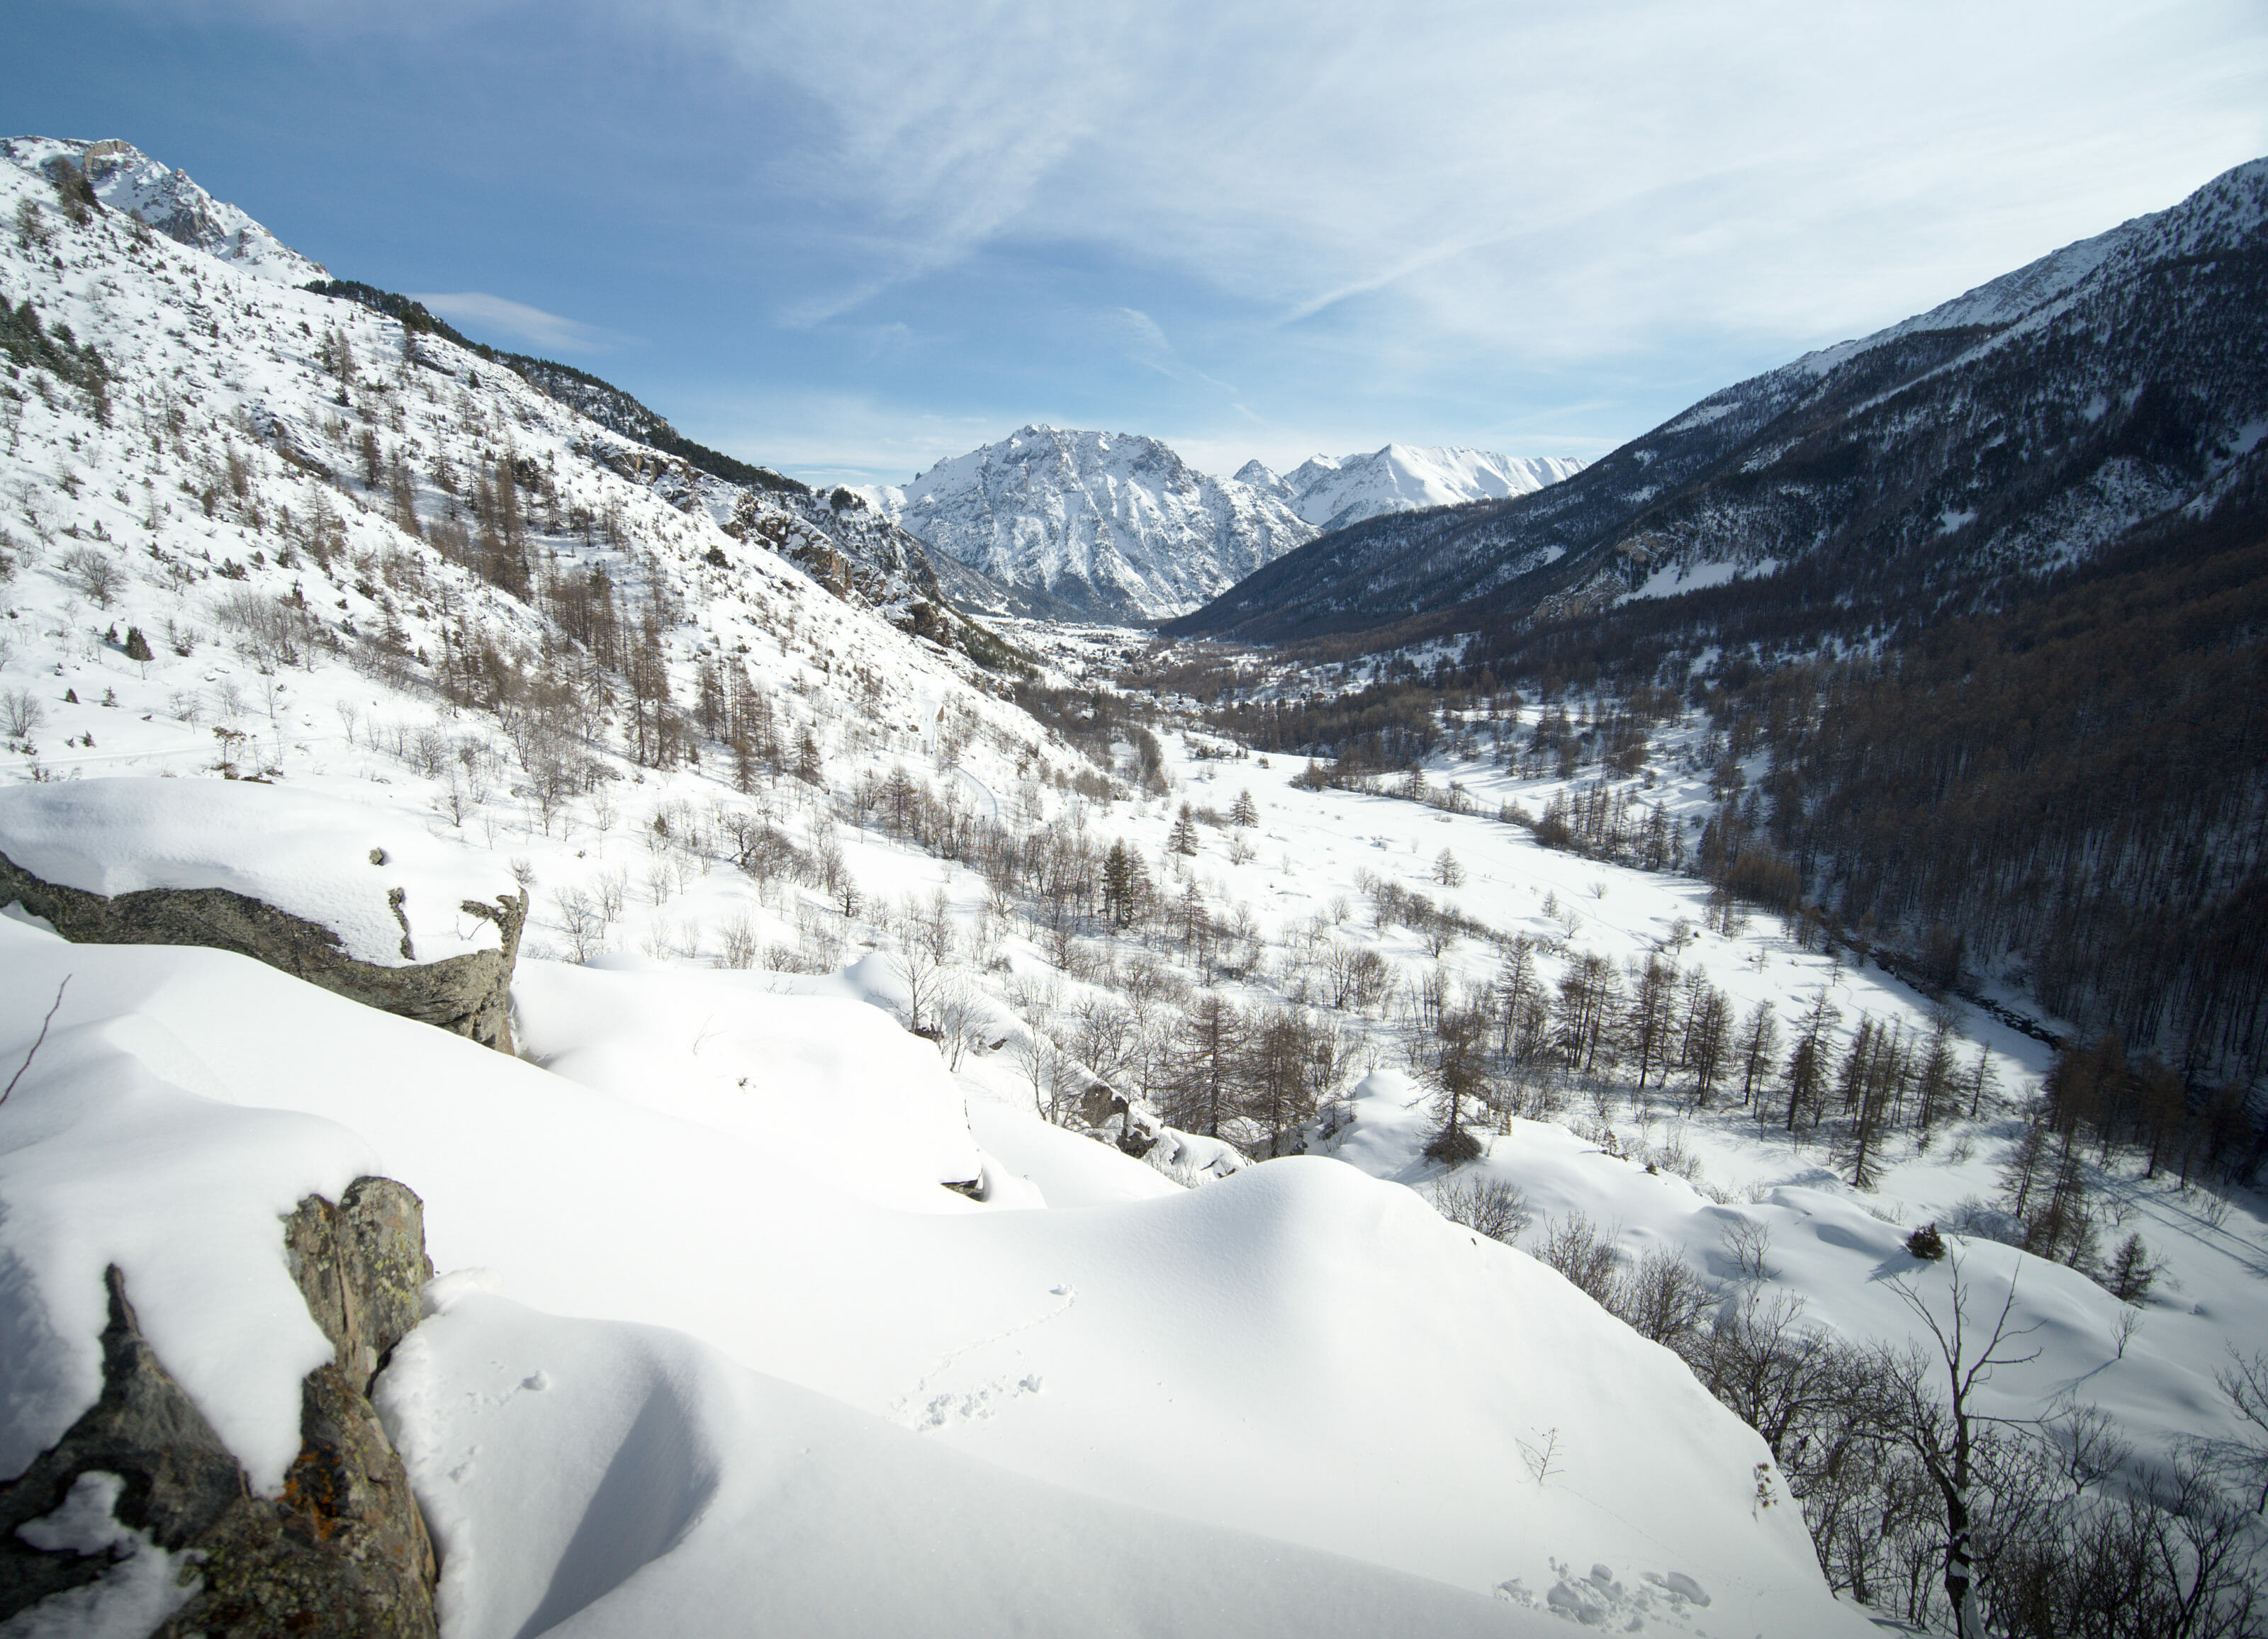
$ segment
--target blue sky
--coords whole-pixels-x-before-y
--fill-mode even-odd
[[[339,275],[429,297],[477,337],[574,362],[636,393],[697,439],[810,478],[895,481],[1031,421],[1156,434],[1210,471],[1405,442],[1594,457],[1729,381],[1922,309],[2070,240],[2172,202],[2227,166],[2268,153],[2268,11],[2254,0],[1537,4],[1016,0],[895,5],[666,0],[638,5],[201,2],[18,8],[0,76],[9,133],[129,139],[240,206]]]

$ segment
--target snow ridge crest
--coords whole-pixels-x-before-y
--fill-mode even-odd
[[[121,139],[93,141],[20,136],[0,142],[0,155],[26,170],[41,173],[57,159],[67,159],[83,168],[99,201],[188,246],[204,252],[259,277],[297,286],[330,277],[328,268],[282,243],[269,230],[234,205],[217,199],[182,171],[167,166]]]

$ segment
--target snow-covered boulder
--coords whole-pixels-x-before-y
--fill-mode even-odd
[[[507,878],[490,861],[339,799],[281,791],[263,783],[115,779],[0,788],[0,905],[80,943],[200,944],[244,954],[364,1003],[512,1051],[508,997],[526,903],[525,894],[482,895]],[[423,963],[409,908],[414,896],[427,936]]]
[[[395,1437],[450,1545],[473,1545],[443,1613],[469,1632],[625,1632],[690,1606],[761,1610],[780,1551],[756,1529],[807,1516],[877,1607],[921,1591],[981,1587],[980,1611],[1012,1599],[1012,1576],[1071,1612],[1122,1607],[1157,1631],[1270,1631],[1241,1601],[1207,1628],[1167,1620],[1228,1584],[1203,1543],[1265,1539],[1289,1584],[1341,1589],[1307,1632],[1456,1631],[1492,1589],[1510,1632],[1572,1600],[1653,1630],[1832,1635],[1866,1628],[1830,1598],[1763,1444],[1684,1371],[1537,1262],[1450,1225],[1410,1192],[1325,1159],[1270,1161],[1200,1189],[1067,1211],[995,1210],[932,1185],[881,1202],[857,1164],[733,1107],[719,1087],[657,1107],[652,1086],[594,1087],[348,1003],[239,958],[205,950],[78,945],[0,922],[0,1063],[20,1060],[63,974],[73,975],[52,1033],[0,1122],[0,1255],[10,1270],[0,1347],[9,1449],[36,1453],[99,1393],[104,1267],[126,1273],[152,1343],[258,1484],[276,1485],[297,1451],[300,1378],[331,1353],[276,1252],[276,1220],[367,1172],[403,1178],[422,1194],[435,1264],[526,1310],[585,1318],[590,1331],[482,1305],[435,1332],[416,1393],[388,1401]],[[736,1054],[763,1054],[763,1013],[699,991],[655,1003],[679,974],[593,974],[591,1033],[689,1038],[711,1014]],[[841,1066],[881,1084],[896,1025],[873,1007],[824,1020]],[[828,1069],[781,1026],[768,1062],[781,1095],[822,1102]],[[1093,1524],[1088,1559],[1025,1558],[1034,1531],[1049,1515]],[[585,1553],[631,1503],[669,1528]],[[534,1497],[512,1475],[558,1472],[559,1496]],[[808,1610],[818,1584],[789,1580],[780,1611]],[[897,1509],[891,1490],[971,1505]],[[1407,1621],[1381,1623],[1380,1601],[1406,1603]]]

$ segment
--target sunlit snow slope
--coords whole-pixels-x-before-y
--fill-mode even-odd
[[[1443,1585],[1410,1591],[1410,1631],[1465,1631],[1453,1589],[1538,1598],[1594,1566],[1675,1631],[1859,1632],[1821,1589],[1798,1513],[1778,1495],[1762,1442],[1705,1394],[1673,1356],[1643,1343],[1546,1268],[1445,1223],[1411,1193],[1323,1159],[1272,1163],[1200,1192],[1086,1210],[991,1210],[937,1187],[879,1205],[887,1139],[868,1182],[858,1136],[902,1121],[905,1099],[957,1104],[940,1067],[907,1084],[895,1029],[878,1012],[824,1075],[743,1041],[764,1095],[825,1112],[836,1142],[805,1121],[752,1121],[731,1082],[678,1090],[665,1110],[364,1009],[222,952],[77,945],[0,922],[0,1055],[20,1059],[62,976],[72,981],[49,1041],[0,1124],[1,1244],[11,1261],[7,1465],[18,1467],[94,1399],[105,1261],[124,1268],[154,1346],[264,1485],[276,1484],[296,1442],[297,1377],[315,1339],[272,1241],[274,1215],[371,1169],[415,1181],[438,1268],[484,1271],[453,1283],[583,1321],[548,1321],[509,1305],[456,1302],[386,1397],[451,1570],[444,1606],[453,1635],[548,1630],[640,1571],[630,1612],[706,1598],[754,1614],[777,1599],[829,1632],[862,1632],[856,1599],[828,1610],[793,1581],[772,1591],[724,1526],[678,1532],[715,1496],[747,1523],[824,1506],[843,1563],[950,1560],[971,1537],[968,1518],[883,1507],[846,1474],[945,1489],[983,1459],[976,1492],[1001,1499],[999,1558],[1023,1564],[1012,1525],[1061,1509],[1029,1488],[1060,1485],[1091,1499],[1098,1565],[1128,1551],[1124,1507],[1173,1518],[1127,1528],[1151,1560],[1152,1594],[1129,1594],[1124,1571],[1032,1570],[1036,1595],[1148,1628],[1145,1597],[1184,1606],[1183,1573],[1223,1583],[1219,1532],[1255,1532],[1339,1560],[1285,1559],[1290,1581],[1340,1591],[1307,1612],[1315,1631],[1369,1632],[1405,1584],[1362,1573],[1357,1562]],[[634,1032],[660,999],[644,975],[582,972],[574,1033]],[[762,981],[719,976],[707,1010],[725,1033],[764,1027]],[[641,1537],[610,1541],[604,1522],[625,1488],[663,1514]],[[1195,1631],[1254,1632],[1250,1592],[1224,1593]],[[1003,1577],[950,1565],[917,1576],[977,1580],[998,1609]],[[570,1631],[634,1631],[600,1606]],[[608,1331],[599,1321],[662,1326],[683,1338]],[[540,1009],[526,1030],[535,1059],[549,1048]],[[801,1445],[778,1435],[783,1418],[813,1428]],[[510,1477],[558,1474],[537,1493]]]
[[[271,232],[236,206],[216,199],[182,171],[168,167],[116,138],[92,142],[26,137],[10,140],[0,147],[16,164],[36,170],[62,159],[79,165],[102,204],[136,219],[186,246],[202,251],[263,279],[295,285],[329,276],[323,266],[281,243]]]
[[[979,670],[726,526],[672,464],[468,353],[99,212],[73,224],[33,170],[0,165],[0,220],[28,201],[38,235],[0,244],[0,295],[40,327],[6,381],[0,689],[11,709],[0,849],[70,884],[233,886],[319,915],[380,957],[395,889],[424,956],[487,937],[448,906],[528,882],[538,902],[519,992],[521,1060],[367,1009],[215,951],[77,945],[0,916],[0,1066],[29,1065],[0,1114],[0,1473],[16,1474],[95,1399],[106,1264],[121,1267],[152,1347],[265,1490],[297,1450],[299,1379],[324,1348],[282,1261],[279,1216],[367,1172],[398,1177],[424,1197],[439,1312],[380,1386],[444,1557],[449,1638],[685,1629],[821,1633],[1557,1632],[1551,1608],[1675,1634],[1863,1632],[1831,1599],[1764,1446],[1683,1370],[1535,1261],[1451,1226],[1410,1191],[1322,1158],[1271,1162],[1190,1192],[1108,1148],[995,1105],[973,1123],[936,1050],[858,998],[843,902],[932,886],[932,862],[863,842],[828,794],[910,761],[973,812],[1043,814],[1068,799],[1072,758]],[[835,951],[806,997],[747,961],[795,937]],[[600,948],[633,893],[650,955],[598,959]],[[715,733],[740,701],[768,737],[742,767]],[[733,971],[672,972],[673,959],[733,960]],[[138,1554],[98,1584],[125,1592]]]

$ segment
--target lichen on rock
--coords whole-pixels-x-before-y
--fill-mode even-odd
[[[247,895],[222,888],[143,889],[108,896],[44,881],[0,853],[0,906],[17,901],[73,943],[194,944],[234,952],[381,1011],[437,1025],[512,1054],[509,990],[529,901],[526,893],[500,895],[491,903],[468,900],[459,908],[465,913],[495,923],[501,937],[497,950],[480,950],[422,965],[384,966],[350,957],[335,931]],[[405,922],[402,943],[405,957],[411,948]]]
[[[0,1621],[45,1599],[75,1596],[117,1572],[136,1541],[162,1552],[196,1584],[155,1631],[163,1639],[225,1634],[234,1639],[275,1639],[313,1633],[434,1639],[437,1559],[403,1470],[368,1396],[373,1379],[420,1314],[420,1290],[432,1272],[423,1249],[421,1202],[394,1180],[363,1178],[335,1203],[309,1196],[283,1225],[287,1262],[313,1317],[333,1344],[334,1357],[302,1382],[301,1449],[277,1497],[254,1496],[239,1464],[143,1336],[119,1268],[109,1268],[103,1387],[98,1403],[0,1494]],[[119,1546],[107,1554],[40,1546],[20,1528],[63,1510],[87,1474],[111,1476]]]

